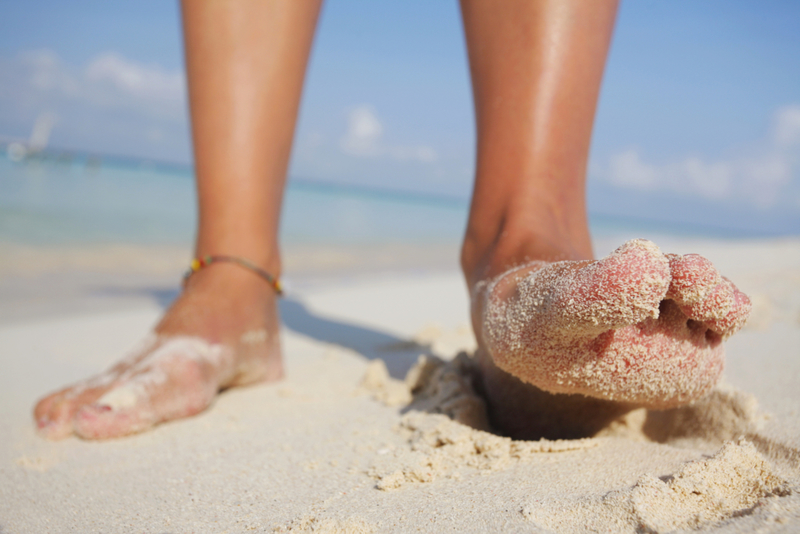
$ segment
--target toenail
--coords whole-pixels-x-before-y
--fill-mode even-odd
[[[40,429],[44,429],[53,425],[54,424],[50,419],[45,418],[37,420],[37,427]]]
[[[108,405],[100,404],[92,404],[90,407],[94,410],[100,412],[107,412],[112,411],[112,407]]]

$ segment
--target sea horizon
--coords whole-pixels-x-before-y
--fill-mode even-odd
[[[193,169],[190,165],[116,156],[95,155],[63,150],[51,150],[21,161],[12,161],[4,149],[0,154],[0,241],[34,246],[119,243],[132,244],[189,244],[193,241],[196,215]],[[462,237],[469,208],[468,191],[462,196],[344,182],[336,182],[291,175],[287,184],[280,239],[284,245],[364,245],[402,243],[459,243]],[[735,228],[720,224],[697,224],[655,216],[648,218],[626,216],[589,209],[590,230],[595,239],[614,236],[669,236],[725,239],[778,237],[796,235],[792,228],[775,231]]]

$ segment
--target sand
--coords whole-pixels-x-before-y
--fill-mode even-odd
[[[34,400],[45,392],[104,368],[137,343],[161,311],[156,300],[70,315],[15,318],[0,325],[0,532],[441,532],[668,532],[700,529],[715,532],[797,532],[800,525],[800,240],[731,242],[656,240],[663,251],[705,254],[754,299],[752,321],[728,341],[724,383],[694,405],[661,412],[637,410],[613,422],[596,436],[578,440],[515,441],[492,433],[472,381],[474,342],[469,334],[465,289],[457,272],[372,274],[300,285],[282,302],[287,379],[281,383],[226,391],[204,414],[128,438],[95,443],[72,438],[50,443],[35,435],[30,413]],[[599,254],[608,253],[618,242],[599,245]]]

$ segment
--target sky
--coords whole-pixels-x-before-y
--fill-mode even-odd
[[[589,166],[589,202],[592,213],[658,219],[763,232],[800,234],[800,3],[790,1],[688,0],[665,2],[630,0],[621,5],[600,99]],[[324,6],[308,71],[290,171],[295,178],[468,197],[474,165],[474,123],[467,61],[457,3],[450,0],[377,2],[365,0],[328,0]],[[0,139],[28,138],[38,116],[54,123],[49,145],[62,149],[191,164],[179,8],[170,1],[86,1],[4,0],[0,6]]]

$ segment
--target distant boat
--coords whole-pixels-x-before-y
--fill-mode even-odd
[[[7,146],[7,153],[8,157],[11,161],[18,162],[28,158],[33,157],[42,152],[47,146],[51,132],[57,120],[57,116],[49,112],[42,112],[37,117],[32,130],[30,137],[27,141],[16,141],[10,142]]]

